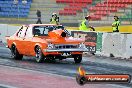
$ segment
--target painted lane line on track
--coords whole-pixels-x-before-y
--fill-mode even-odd
[[[0,84],[0,88],[2,87],[3,88],[18,88],[13,86],[2,84]]]

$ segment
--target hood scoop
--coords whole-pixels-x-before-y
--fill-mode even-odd
[[[66,33],[64,32],[62,32],[61,35],[61,37],[66,37]]]
[[[54,30],[48,33],[49,37],[52,38],[62,38],[66,37],[66,33],[61,29],[57,29],[59,30]]]

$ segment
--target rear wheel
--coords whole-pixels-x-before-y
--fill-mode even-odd
[[[75,55],[73,56],[74,58],[75,63],[80,63],[82,60],[82,55]]]
[[[43,62],[44,58],[44,56],[40,47],[38,45],[35,50],[36,56],[36,61],[39,63]]]
[[[23,56],[24,55],[19,54],[19,53],[15,45],[12,45],[11,50],[12,58],[16,60],[22,60]]]

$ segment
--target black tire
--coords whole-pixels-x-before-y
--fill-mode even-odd
[[[12,45],[11,50],[12,58],[16,60],[22,60],[23,56],[24,55],[19,54],[19,53],[15,45]]]
[[[81,63],[82,59],[82,55],[75,55],[73,56],[74,58],[75,63]]]
[[[40,63],[44,61],[44,56],[40,47],[38,45],[35,49],[36,56],[35,60],[36,58],[36,62]]]

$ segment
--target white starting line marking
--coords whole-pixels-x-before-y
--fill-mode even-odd
[[[16,87],[15,87],[3,84],[0,84],[0,87],[7,88],[18,88]]]

